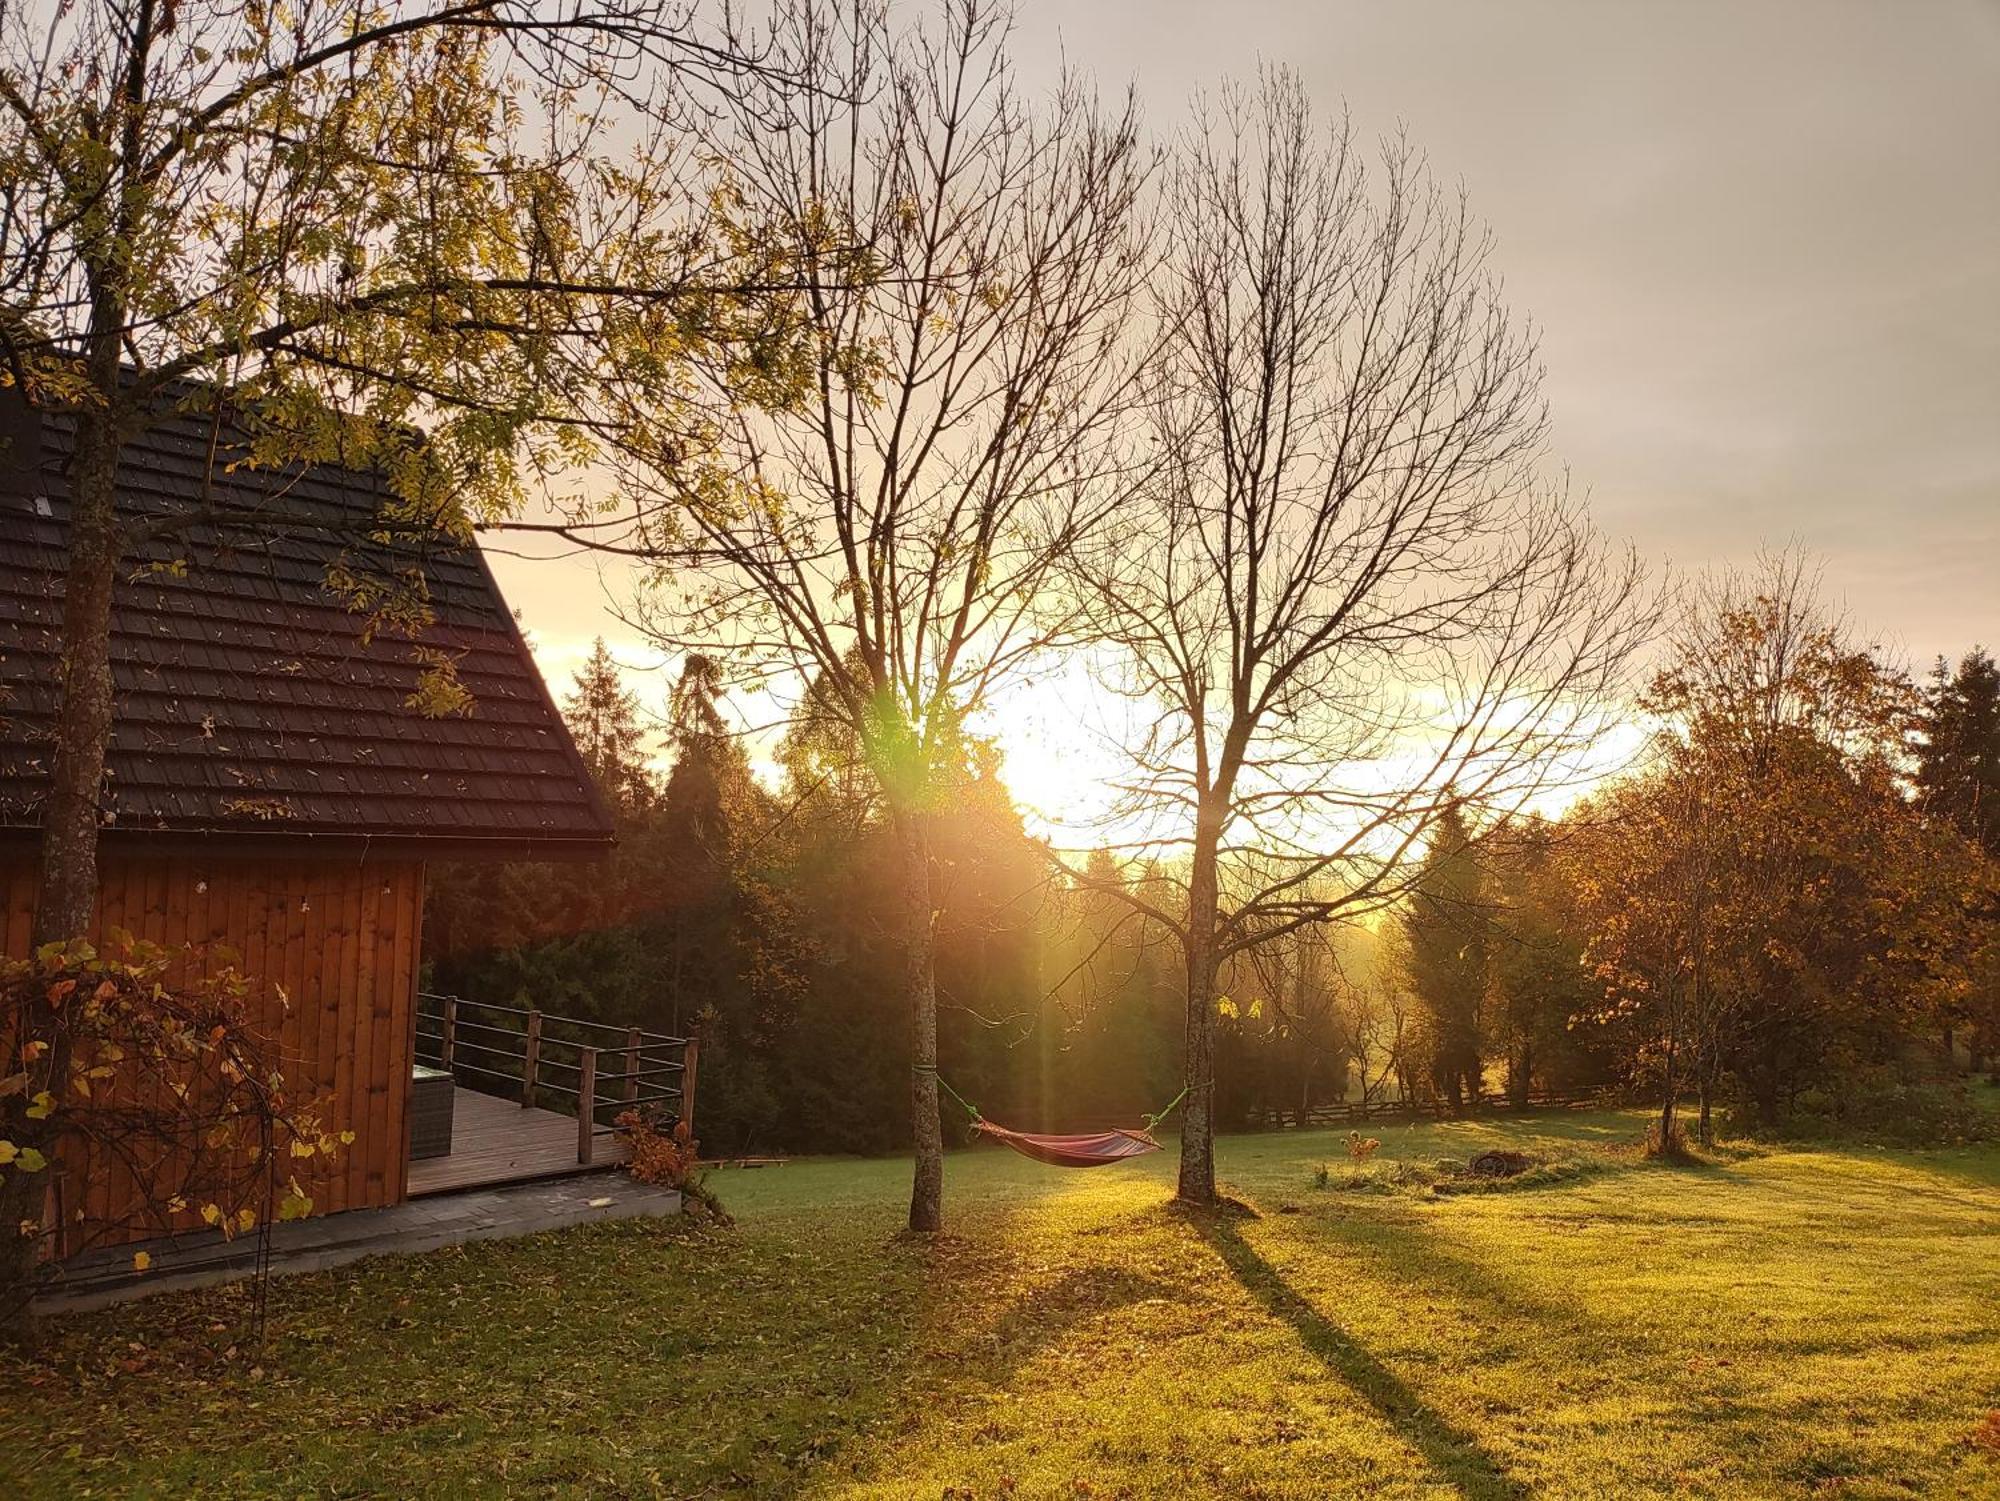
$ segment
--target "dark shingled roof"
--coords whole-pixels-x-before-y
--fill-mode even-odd
[[[386,491],[377,476],[329,466],[281,471],[227,468],[242,440],[225,428],[218,449],[212,419],[189,413],[166,419],[121,454],[120,510],[132,518],[183,514],[200,503],[206,473],[214,503],[260,510],[256,533],[204,525],[141,547],[120,579],[111,647],[118,710],[103,803],[106,835],[133,840],[172,837],[249,843],[420,843],[433,854],[553,855],[608,846],[612,823],[477,547],[445,547],[424,556],[388,549],[368,535]],[[48,779],[68,509],[61,471],[74,437],[68,420],[51,416],[41,430],[40,478],[0,488],[0,834],[34,829]],[[330,564],[377,570],[420,561],[436,617],[421,643],[450,653],[475,705],[468,717],[427,718],[406,705],[422,670],[408,639],[387,630],[364,642],[362,619],[324,586]],[[185,559],[184,574],[146,569]]]

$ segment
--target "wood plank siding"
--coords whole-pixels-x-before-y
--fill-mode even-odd
[[[310,1188],[317,1213],[401,1203],[407,1192],[407,1111],[414,1039],[416,974],[423,900],[423,864],[416,859],[272,858],[231,855],[148,855],[107,850],[101,872],[97,932],[122,927],[140,938],[169,946],[189,945],[212,972],[231,961],[249,977],[262,1031],[295,1098],[321,1101],[320,1118],[330,1132],[351,1130],[356,1138]],[[30,860],[5,856],[0,861],[6,951],[18,957],[28,951],[36,883]],[[131,1189],[118,1172],[90,1165],[65,1184],[65,1219],[72,1217],[79,1191],[87,1223],[123,1216],[122,1201]]]

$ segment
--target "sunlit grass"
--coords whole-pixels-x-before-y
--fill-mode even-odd
[[[1171,1154],[1100,1172],[1060,1172],[992,1150],[955,1156],[948,1172],[953,1233],[932,1245],[897,1238],[907,1168],[900,1162],[823,1161],[716,1175],[737,1231],[614,1226],[355,1269],[280,1285],[268,1351],[208,1362],[240,1308],[239,1292],[170,1299],[73,1323],[45,1363],[0,1373],[25,1399],[0,1456],[0,1491],[32,1494],[1002,1496],[1876,1496],[2000,1494],[2000,1457],[1969,1440],[2000,1389],[2000,1152],[1748,1151],[1693,1169],[1658,1168],[1614,1147],[1637,1137],[1637,1118],[1601,1115],[1534,1122],[1381,1129],[1380,1162],[1469,1158],[1490,1144],[1600,1162],[1560,1181],[1461,1195],[1316,1187],[1316,1169],[1348,1167],[1339,1134],[1287,1133],[1225,1142],[1224,1177],[1250,1211],[1192,1218],[1170,1209]]]

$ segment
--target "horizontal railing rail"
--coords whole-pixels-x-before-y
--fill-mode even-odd
[[[416,1061],[441,1069],[482,1092],[517,1098],[524,1108],[552,1106],[578,1119],[578,1163],[593,1163],[600,1139],[616,1134],[615,1120],[621,1113],[665,1106],[692,1131],[700,1038],[547,1013],[536,1008],[469,1000],[454,995],[419,992],[416,1031]]]

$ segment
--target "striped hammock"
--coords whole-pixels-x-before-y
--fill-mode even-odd
[[[1014,1131],[982,1119],[974,1121],[974,1130],[1025,1156],[1053,1166],[1082,1168],[1103,1166],[1161,1150],[1160,1144],[1148,1132],[1115,1129],[1101,1133],[1066,1135],[1037,1134]]]

